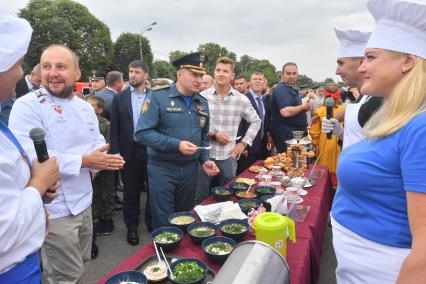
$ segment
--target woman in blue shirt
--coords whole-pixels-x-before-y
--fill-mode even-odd
[[[365,49],[365,59],[359,70],[363,76],[362,93],[386,98],[384,105],[370,120],[364,129],[367,138],[347,148],[341,153],[337,172],[339,184],[332,210],[333,242],[338,262],[336,276],[338,283],[418,283],[426,280],[426,180],[424,176],[426,172],[426,62],[426,5],[399,0],[369,0],[368,7],[376,21],[376,26]]]

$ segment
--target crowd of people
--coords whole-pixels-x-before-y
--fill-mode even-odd
[[[235,74],[235,62],[224,56],[215,61],[214,74],[206,74],[207,55],[199,52],[187,54],[171,63],[176,67],[176,82],[150,85],[150,70],[142,60],[135,60],[128,65],[128,83],[124,82],[122,72],[96,70],[90,75],[91,90],[86,94],[75,94],[74,85],[81,77],[78,55],[64,45],[52,44],[43,51],[38,64],[24,77],[19,63],[30,45],[32,29],[26,20],[0,13],[0,144],[0,283],[41,283],[40,254],[46,283],[81,283],[88,263],[97,256],[96,235],[112,233],[117,183],[123,183],[123,214],[127,232],[126,241],[133,246],[139,244],[140,202],[142,192],[146,192],[145,222],[148,232],[167,225],[171,213],[189,210],[209,196],[211,187],[225,185],[257,160],[285,151],[294,131],[301,131],[314,147],[320,164],[326,165],[331,173],[337,176],[337,187],[331,215],[334,248],[338,262],[336,277],[338,283],[417,283],[424,279],[426,260],[424,253],[426,185],[422,176],[426,169],[423,139],[426,135],[426,5],[406,0],[369,0],[367,7],[377,24],[372,32],[334,29],[340,43],[336,69],[344,84],[329,83],[324,86],[297,85],[298,67],[295,62],[286,62],[281,69],[282,81],[270,87],[263,72],[253,72],[249,78]],[[29,134],[35,128],[42,129],[49,157],[45,162],[37,162],[37,151]]]

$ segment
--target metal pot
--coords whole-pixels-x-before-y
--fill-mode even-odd
[[[275,249],[266,243],[252,240],[241,243],[236,246],[220,270],[216,275],[212,283],[215,284],[221,284],[225,283],[230,284],[262,284],[267,283],[282,284],[286,284],[290,283],[290,274],[288,265],[282,255]]]

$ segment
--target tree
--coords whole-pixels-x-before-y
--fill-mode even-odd
[[[232,59],[236,62],[236,54],[232,52],[229,52],[226,48],[219,45],[220,44],[212,43],[206,43],[204,44],[200,44],[198,47],[198,51],[202,52],[206,54],[208,58],[208,62],[206,64],[206,72],[211,75],[214,74],[214,71],[216,60],[220,57],[226,56]]]
[[[177,50],[173,51],[171,51],[169,55],[169,62],[171,63],[175,60],[187,54],[188,53],[183,51]]]
[[[152,78],[168,78],[174,80],[175,80],[176,76],[176,69],[169,62],[162,60],[157,60],[153,62],[153,67]]]
[[[331,78],[327,78],[323,81],[322,85],[324,86],[328,84],[329,83],[334,83],[334,80]]]
[[[119,36],[114,44],[114,54],[113,58],[114,62],[114,69],[124,73],[127,80],[128,72],[128,66],[132,61],[141,59],[140,56],[140,42],[141,38],[139,34],[125,32]],[[148,66],[152,71],[153,67],[153,56],[149,42],[146,38],[142,36],[142,46],[143,60]]]
[[[279,78],[276,74],[276,70],[275,66],[271,64],[268,60],[262,59],[264,60],[257,60],[250,70],[250,75],[255,72],[259,72],[263,73],[268,81],[268,85],[272,85],[276,84],[279,80]]]
[[[239,61],[236,64],[236,69],[235,73],[237,74],[241,74],[242,75],[247,76],[248,72],[252,69],[255,64],[257,60],[257,59],[254,58],[247,55],[242,55],[244,56],[241,56]]]
[[[244,75],[248,80],[251,74],[255,72],[259,72],[263,73],[268,81],[268,85],[272,85],[278,82],[280,77],[277,74],[275,66],[265,59],[260,60],[247,55],[243,55],[237,63],[236,74]]]
[[[86,80],[91,69],[97,69],[107,70],[112,61],[112,42],[109,28],[102,22],[92,15],[84,5],[68,0],[31,0],[26,7],[20,10],[18,16],[24,18],[29,21],[33,29],[32,39],[24,62],[24,69],[29,70],[39,62],[42,51],[48,46],[55,43],[65,45],[75,52],[80,57],[80,67],[82,71],[82,80]]]
[[[308,87],[312,87],[314,86],[316,82],[312,79],[306,75],[302,74],[299,74],[298,77],[296,84],[298,86],[304,85],[308,85]]]

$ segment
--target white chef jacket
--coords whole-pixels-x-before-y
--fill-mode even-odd
[[[74,95],[71,99],[62,99],[50,95],[46,89],[42,88],[17,99],[11,111],[9,122],[9,127],[22,145],[28,152],[30,160],[36,159],[36,155],[33,142],[29,137],[29,133],[32,128],[37,127],[44,129],[46,134],[45,138],[49,156],[56,156],[61,176],[60,181],[59,196],[54,199],[52,203],[45,205],[51,214],[49,218],[54,219],[66,216],[79,214],[91,205],[92,197],[92,187],[89,169],[81,168],[82,156],[90,153],[95,149],[105,144],[105,138],[100,134],[98,120],[92,106],[87,102]]]
[[[26,257],[39,249],[43,243],[46,231],[46,218],[41,197],[38,191],[32,187],[26,187],[30,178],[30,173],[29,166],[24,160],[16,146],[0,131],[0,238],[0,274],[4,273],[11,269],[17,264],[25,260]]]
[[[342,150],[349,146],[356,143],[365,138],[364,134],[363,129],[360,125],[358,119],[358,114],[361,107],[365,101],[369,96],[364,95],[358,103],[347,103],[345,109],[344,126],[343,141],[343,145]]]

